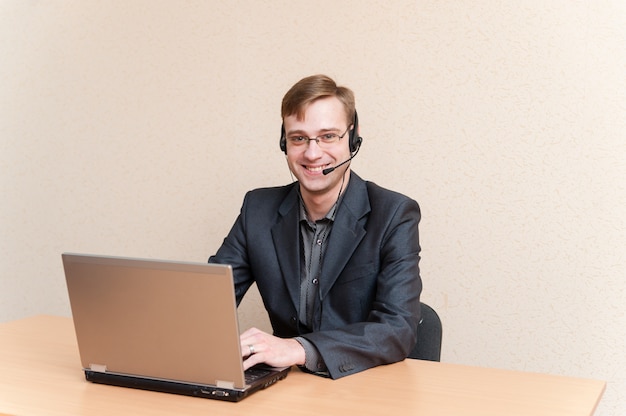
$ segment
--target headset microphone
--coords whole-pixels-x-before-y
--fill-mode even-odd
[[[355,157],[358,152],[361,146],[357,146],[356,151],[352,154],[350,158],[333,167],[327,168],[322,171],[323,175],[327,175],[334,171],[336,169],[345,164],[349,162]]]

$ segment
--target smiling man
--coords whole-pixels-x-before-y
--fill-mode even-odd
[[[228,264],[233,266],[237,303],[255,281],[272,324],[273,335],[251,327],[240,336],[245,369],[262,362],[276,367],[296,365],[312,373],[338,378],[379,365],[404,360],[414,345],[420,314],[419,300],[422,286],[419,271],[419,206],[414,200],[364,180],[350,170],[350,162],[361,146],[354,95],[350,89],[339,86],[328,76],[316,75],[299,80],[284,96],[281,110],[283,122],[279,147],[286,155],[288,166],[297,181],[286,186],[253,190],[246,195],[239,216],[223,244],[209,262]]]

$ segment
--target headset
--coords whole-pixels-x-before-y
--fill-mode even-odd
[[[355,111],[353,125],[353,127],[349,135],[349,145],[350,153],[354,156],[358,151],[362,143],[363,139],[358,134],[358,118],[356,110]],[[281,125],[280,148],[283,153],[287,154],[287,146],[285,128],[284,129],[284,123]]]

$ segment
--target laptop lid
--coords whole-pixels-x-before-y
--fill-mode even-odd
[[[147,379],[246,390],[240,347],[238,323],[231,266],[225,265],[151,260],[64,253],[62,257],[82,366],[85,371],[128,376],[138,379]]]

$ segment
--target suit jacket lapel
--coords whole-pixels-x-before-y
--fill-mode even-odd
[[[352,172],[348,188],[338,209],[324,257],[320,282],[320,295],[323,300],[332,287],[365,234],[365,217],[370,211],[370,207],[366,184],[358,175]]]
[[[295,309],[299,310],[300,284],[300,229],[298,224],[299,220],[298,187],[296,183],[288,194],[279,208],[279,218],[276,224],[271,229],[272,238],[275,246],[275,250],[281,272]]]

